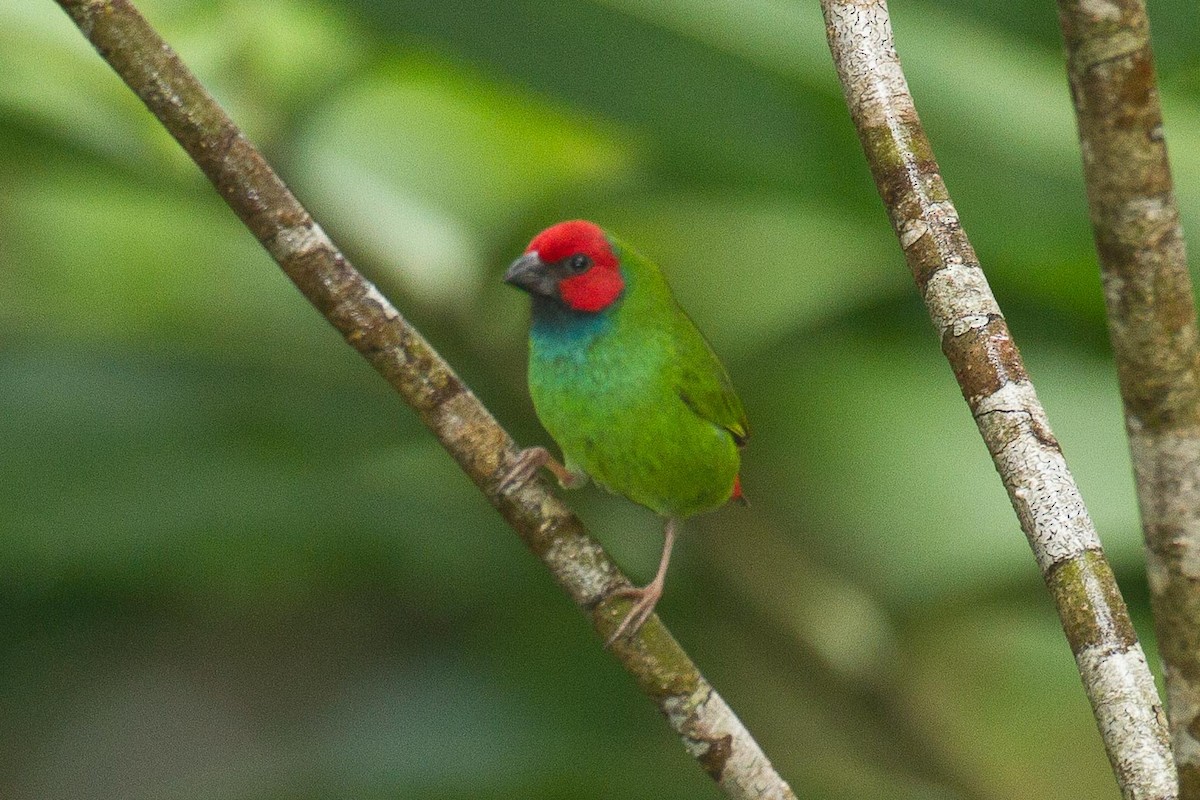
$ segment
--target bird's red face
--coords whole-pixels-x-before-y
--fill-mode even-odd
[[[533,239],[522,257],[513,263],[504,276],[505,281],[532,294],[557,300],[572,310],[593,313],[602,311],[617,300],[624,288],[618,260],[603,230],[591,222],[574,220],[560,223],[544,230]]]

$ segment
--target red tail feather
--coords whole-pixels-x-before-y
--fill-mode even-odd
[[[729,502],[738,502],[745,506],[749,505],[748,501],[743,495],[740,478],[739,474],[734,480],[732,493]]]

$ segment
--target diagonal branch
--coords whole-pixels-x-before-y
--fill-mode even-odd
[[[600,636],[608,636],[624,615],[628,601],[606,601],[612,588],[629,583],[600,545],[586,532],[577,517],[541,483],[534,482],[509,495],[497,495],[497,483],[516,455],[515,443],[439,355],[382,294],[350,264],[216,102],[128,0],[57,0],[95,47],[185,149],[231,207],[309,300],[400,394],[553,575],[554,579],[587,615]],[[739,800],[794,800],[795,795],[769,762],[762,749],[655,616],[633,637],[619,640],[612,648],[623,666],[661,710],[690,753],[730,797]]]
[[[1163,800],[1177,796],[1176,781],[1161,708],[1152,677],[1094,527],[1005,322],[949,196],[916,111],[895,48],[885,0],[822,0],[828,40],[852,117],[877,186],[948,359],[1014,507],[1056,605],[1124,798]]]
[[[1110,335],[1117,367],[1147,549],[1147,569],[1159,649],[1163,659],[1173,751],[1179,771],[1181,798],[1200,799],[1200,738],[1192,728],[1200,718],[1200,524],[1200,354],[1193,291],[1167,157],[1145,6],[1142,0],[1117,0],[1101,5],[1073,0],[1058,0],[1059,16],[1064,38],[1071,91],[1077,117],[1092,225],[1102,273]]]

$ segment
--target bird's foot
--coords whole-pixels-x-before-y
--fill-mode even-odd
[[[509,471],[498,484],[497,493],[502,495],[529,481],[541,467],[545,467],[553,473],[561,486],[568,489],[573,488],[580,482],[581,476],[573,473],[555,459],[545,447],[534,446],[521,450]]]
[[[623,597],[635,599],[635,602],[618,627],[604,643],[607,649],[624,634],[633,637],[652,613],[663,592],[664,583],[660,576],[645,587],[623,587],[616,589],[609,593],[608,598]]]
[[[506,475],[500,480],[497,490],[497,494],[506,494],[514,488],[527,482],[550,458],[550,454],[544,447],[537,446],[523,449],[518,455]]]

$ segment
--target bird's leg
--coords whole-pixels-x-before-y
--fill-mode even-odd
[[[627,632],[629,636],[633,636],[650,616],[663,592],[666,574],[675,537],[676,518],[668,518],[664,527],[664,546],[656,577],[644,587],[623,587],[610,592],[609,597],[629,597],[637,600],[618,627],[605,643],[605,647],[609,647],[620,637]]]
[[[510,470],[500,481],[497,490],[498,494],[504,494],[521,484],[527,482],[541,467],[545,467],[551,471],[563,488],[572,489],[582,478],[569,470],[552,456],[546,448],[539,446],[525,448],[520,452]]]

